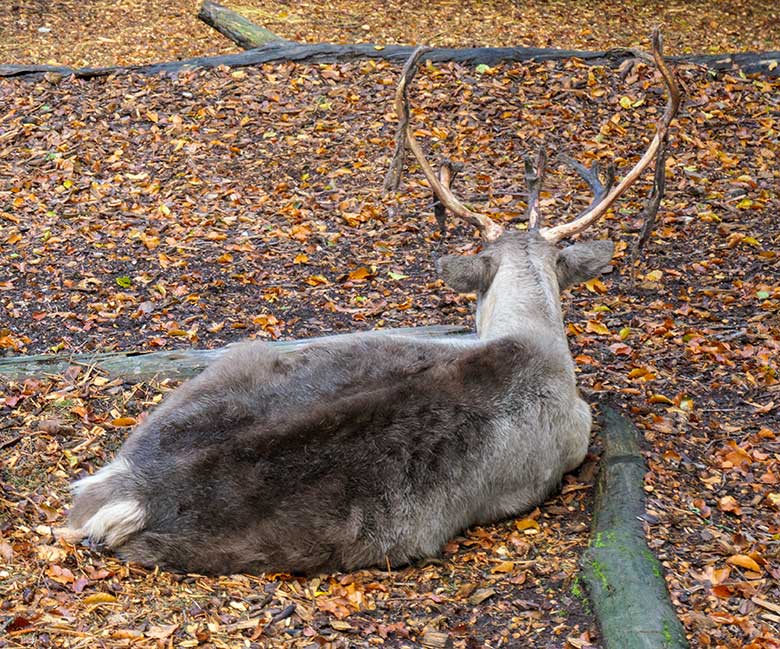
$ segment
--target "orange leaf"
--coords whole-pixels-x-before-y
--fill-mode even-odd
[[[351,613],[348,603],[344,598],[338,597],[332,598],[316,598],[317,606],[320,610],[331,614],[338,619],[343,619],[349,616]]]
[[[493,568],[491,572],[494,573],[510,573],[514,571],[515,566],[512,561],[503,561]]]
[[[633,352],[632,347],[623,343],[614,343],[608,347],[613,353],[617,355],[621,355],[630,356]]]
[[[747,555],[737,554],[729,557],[726,561],[727,564],[734,565],[753,572],[760,573],[762,572],[761,568],[756,561]]]
[[[605,325],[600,322],[593,320],[589,320],[586,325],[586,332],[595,333],[601,335],[610,335],[610,331]]]
[[[601,294],[607,293],[607,288],[600,279],[594,278],[583,283],[588,291]]]
[[[356,281],[362,281],[372,276],[371,271],[364,266],[362,266],[354,270],[349,273],[349,280]]]
[[[539,523],[535,520],[528,518],[520,520],[515,523],[517,529],[521,531],[532,530],[537,531],[541,530],[540,529]]]
[[[718,586],[713,586],[711,590],[713,594],[720,598],[727,599],[733,594],[733,590],[730,586],[724,585],[716,585]]]
[[[112,603],[117,601],[116,597],[109,593],[100,592],[89,595],[82,600],[86,604]]]
[[[324,276],[320,275],[311,275],[306,281],[306,283],[312,286],[325,285],[330,283]]]
[[[730,512],[736,515],[741,515],[741,508],[735,498],[727,495],[720,498],[718,502],[718,508],[722,511],[726,512]]]
[[[72,583],[75,579],[74,575],[69,569],[61,567],[57,565],[51,565],[46,571],[46,575],[54,581],[61,584],[65,584]]]
[[[736,468],[740,468],[742,464],[750,464],[753,460],[749,453],[743,448],[739,446],[733,441],[729,441],[728,445],[732,450],[725,455],[724,459]]]
[[[116,427],[128,427],[133,426],[137,423],[135,418],[131,417],[120,417],[112,421],[112,425]]]

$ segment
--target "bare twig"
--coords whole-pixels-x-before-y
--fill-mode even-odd
[[[407,141],[406,134],[409,122],[409,118],[407,88],[415,76],[418,66],[419,59],[430,49],[419,45],[406,62],[404,66],[396,93],[395,105],[398,121],[398,125],[395,137],[395,146],[393,155],[384,183],[384,192],[387,193],[399,190],[401,177],[404,168],[407,148]]]
[[[666,177],[665,171],[668,146],[668,130],[658,150],[655,161],[655,169],[653,186],[642,214],[643,224],[641,232],[632,250],[629,261],[629,268],[633,268],[634,263],[642,249],[649,239],[656,222],[658,209],[665,193]]]

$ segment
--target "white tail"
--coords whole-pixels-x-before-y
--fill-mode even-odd
[[[115,547],[122,544],[128,537],[142,528],[146,519],[146,512],[138,499],[129,496],[133,479],[133,470],[131,465],[124,457],[119,457],[113,462],[92,475],[75,482],[71,488],[77,502],[70,514],[70,526],[59,531],[59,536],[73,542],[87,537],[94,543]]]

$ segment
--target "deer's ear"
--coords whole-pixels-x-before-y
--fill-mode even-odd
[[[561,290],[574,284],[594,278],[606,270],[610,263],[614,252],[614,242],[607,240],[599,240],[575,244],[560,251],[557,261],[556,271],[559,285]]]
[[[471,256],[448,255],[441,258],[437,264],[439,273],[446,284],[456,291],[462,293],[469,293],[474,292],[483,293],[489,288],[496,271],[496,265],[490,257],[481,255]]]

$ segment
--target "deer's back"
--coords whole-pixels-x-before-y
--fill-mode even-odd
[[[316,346],[286,356],[258,342],[240,347],[174,393],[129,439],[121,455],[135,471],[134,489],[146,512],[145,527],[119,549],[127,558],[174,568],[211,572],[345,568],[390,561],[398,564],[437,550],[450,535],[479,518],[495,495],[496,476],[490,473],[497,453],[523,453],[524,444],[506,440],[513,430],[498,430],[495,424],[537,419],[542,407],[541,378],[549,372],[537,351],[509,339],[460,348],[420,342],[359,338],[350,344]],[[527,445],[538,446],[544,440],[529,429]],[[497,479],[511,484],[512,475]],[[534,468],[521,458],[527,472]]]

